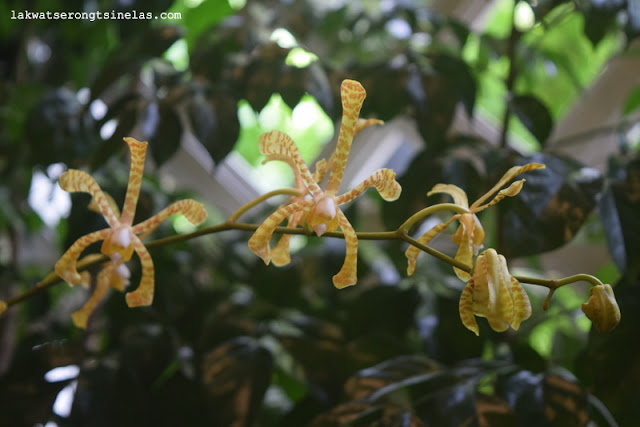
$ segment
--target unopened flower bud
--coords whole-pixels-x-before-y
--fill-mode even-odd
[[[598,332],[603,333],[613,330],[619,322],[621,317],[619,308],[612,289],[608,283],[603,285],[597,285],[591,288],[590,297],[588,301],[582,305],[582,310],[591,321]]]

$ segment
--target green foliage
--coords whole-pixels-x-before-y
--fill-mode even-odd
[[[547,313],[541,310],[542,296],[531,289],[535,315],[516,332],[494,333],[482,318],[478,339],[459,322],[458,301],[462,286],[449,265],[423,255],[415,275],[407,279],[403,246],[395,242],[360,242],[359,285],[338,291],[330,284],[344,257],[342,241],[309,237],[286,267],[266,266],[247,251],[247,232],[221,233],[151,250],[156,272],[156,300],[151,308],[127,309],[122,294],[114,292],[94,314],[86,332],[73,327],[68,315],[84,302],[88,290],[55,287],[9,309],[0,320],[0,412],[3,424],[21,426],[53,421],[59,425],[312,425],[586,425],[634,425],[640,415],[638,400],[640,254],[638,153],[623,143],[603,174],[544,149],[552,129],[613,53],[640,34],[634,1],[529,1],[536,22],[528,31],[512,32],[513,1],[500,2],[486,29],[478,32],[417,2],[339,2],[331,9],[322,1],[252,1],[236,12],[227,1],[123,2],[71,2],[34,2],[38,10],[125,10],[181,12],[182,20],[18,21],[5,18],[26,6],[14,0],[0,6],[0,225],[0,300],[30,289],[50,271],[58,256],[78,237],[105,226],[100,216],[87,210],[88,196],[73,196],[71,212],[54,230],[47,229],[27,201],[34,173],[57,163],[90,170],[119,204],[124,198],[127,167],[122,137],[135,134],[149,141],[152,162],[158,167],[175,156],[184,131],[191,130],[217,165],[234,149],[255,165],[260,162],[256,138],[269,127],[288,132],[299,145],[311,164],[333,132],[331,125],[340,117],[339,82],[346,77],[360,80],[368,93],[361,116],[389,120],[402,114],[413,120],[426,145],[397,177],[404,190],[400,200],[379,206],[382,221],[373,220],[364,203],[352,205],[346,213],[356,226],[382,222],[388,231],[438,198],[424,195],[438,182],[460,185],[472,200],[485,193],[509,167],[535,161],[547,164],[547,170],[525,175],[527,181],[519,197],[504,199],[492,215],[488,239],[509,258],[526,257],[530,265],[542,268],[538,256],[569,243],[596,211],[614,266],[622,323],[610,335],[586,334],[579,305],[587,299],[582,290],[560,290]],[[144,219],[183,196],[150,173],[144,179],[136,220]],[[451,132],[457,110],[473,120],[489,118],[504,134],[496,141]],[[70,414],[55,413],[52,406],[61,389],[75,383]],[[295,123],[296,108],[312,102],[320,119],[305,127]],[[290,31],[300,47],[283,47],[270,38],[277,27]],[[619,104],[631,124],[640,100],[637,89]],[[77,365],[77,376],[60,380],[44,379],[51,368]],[[301,68],[286,58],[301,47],[319,57]],[[153,237],[172,236],[180,225],[163,224]],[[40,240],[55,240],[56,253],[39,254]],[[182,43],[182,64],[166,53]],[[527,141],[527,156],[514,149],[519,138]],[[140,267],[133,263],[131,283],[139,282]],[[446,235],[436,243],[447,249]]]

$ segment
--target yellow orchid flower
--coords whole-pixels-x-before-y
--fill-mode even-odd
[[[98,286],[104,285],[95,292],[106,290],[104,283],[118,286],[118,266],[131,259],[134,251],[138,254],[142,269],[142,276],[138,288],[125,296],[129,307],[150,305],[153,301],[154,289],[154,266],[150,255],[140,239],[155,229],[169,216],[176,213],[184,215],[192,224],[197,225],[203,222],[207,215],[202,204],[190,199],[177,201],[150,218],[134,226],[133,221],[142,181],[147,146],[147,142],[141,142],[131,138],[123,138],[130,148],[131,158],[129,180],[122,213],[120,216],[111,198],[102,191],[94,179],[88,173],[78,170],[70,169],[60,177],[59,184],[62,189],[69,192],[85,192],[91,194],[92,202],[108,223],[108,228],[85,235],[72,244],[55,265],[55,272],[70,285],[80,284],[83,280],[76,267],[78,258],[85,248],[95,242],[103,240],[101,252],[110,258],[112,266],[106,266],[104,275],[98,278]]]
[[[472,277],[464,288],[459,301],[459,310],[462,324],[479,336],[479,329],[474,316],[486,317],[491,328],[498,332],[503,332],[511,326],[516,331],[519,327],[520,323],[531,316],[531,306],[526,292],[515,278],[509,274],[504,256],[500,255],[493,249],[488,249],[477,257]]]
[[[516,176],[527,171],[546,168],[544,164],[530,163],[522,166],[515,166],[509,169],[492,189],[487,192],[470,206],[465,192],[457,186],[450,184],[436,184],[427,196],[438,193],[445,193],[452,196],[455,204],[469,210],[468,214],[456,214],[448,220],[433,227],[419,238],[418,242],[426,245],[438,234],[454,221],[458,220],[460,224],[452,239],[459,247],[455,259],[468,265],[472,264],[473,255],[476,255],[483,246],[484,236],[484,230],[476,215],[479,212],[497,203],[507,196],[512,197],[520,192],[526,179],[513,182],[508,188],[502,188]],[[411,246],[404,252],[408,260],[407,274],[412,275],[415,270],[417,258],[421,251],[416,246]],[[467,272],[454,267],[455,274],[466,283],[471,277]],[[498,192],[490,201],[486,202],[497,190]]]
[[[620,310],[616,301],[614,292],[609,284],[603,284],[591,287],[589,300],[581,306],[582,310],[591,321],[598,332],[603,333],[609,332],[615,328],[620,321],[621,315]]]
[[[284,219],[300,212],[306,215],[305,221],[318,236],[335,231],[339,228],[344,232],[346,245],[346,255],[342,268],[333,278],[334,285],[338,288],[354,285],[357,281],[357,255],[358,241],[355,231],[339,206],[351,201],[371,187],[375,187],[383,198],[388,201],[396,200],[400,195],[401,187],[395,180],[395,172],[390,169],[379,169],[361,183],[351,190],[341,195],[337,194],[344,172],[353,139],[357,132],[367,125],[378,121],[358,121],[358,115],[367,93],[359,82],[352,80],[344,80],[341,85],[342,119],[336,148],[332,156],[331,169],[326,187],[323,191],[302,158],[296,145],[288,135],[278,131],[272,131],[261,136],[259,142],[259,150],[269,159],[286,159],[300,175],[308,193],[307,197],[302,197],[295,201],[280,207],[263,222],[249,240],[249,248],[268,265],[272,258],[269,242],[275,229]]]

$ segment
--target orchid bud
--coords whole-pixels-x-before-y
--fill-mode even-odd
[[[582,310],[591,321],[598,332],[603,333],[611,331],[616,327],[620,320],[621,314],[612,289],[608,283],[603,285],[597,285],[591,288],[590,297],[586,303],[582,304]]]

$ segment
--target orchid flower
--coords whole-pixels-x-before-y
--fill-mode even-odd
[[[615,328],[620,321],[621,315],[612,287],[608,284],[601,284],[591,288],[590,293],[590,297],[586,303],[581,306],[582,310],[591,321],[598,332],[602,333],[609,332]]]
[[[118,215],[111,198],[102,191],[92,176],[83,171],[70,169],[60,177],[59,184],[62,189],[69,192],[85,192],[91,194],[93,202],[108,224],[108,228],[85,235],[72,244],[55,265],[55,272],[70,285],[80,284],[83,280],[77,269],[78,258],[85,248],[94,242],[103,241],[101,252],[109,258],[112,265],[105,268],[98,278],[98,293],[106,288],[105,283],[117,287],[121,286],[117,275],[124,279],[124,271],[118,266],[131,259],[134,250],[140,259],[142,270],[142,276],[138,288],[125,296],[129,307],[150,305],[153,301],[154,289],[154,267],[150,254],[140,239],[155,229],[172,214],[183,214],[194,226],[202,223],[207,215],[202,204],[190,199],[177,201],[150,218],[134,226],[133,221],[142,181],[147,146],[147,142],[141,142],[131,138],[123,138],[130,148],[131,158],[129,180],[122,213]]]
[[[491,328],[498,332],[502,332],[511,327],[516,331],[519,327],[520,323],[531,316],[531,306],[526,292],[515,278],[509,274],[504,256],[500,255],[493,249],[488,249],[477,257],[472,276],[462,292],[459,303],[459,311],[463,325],[479,336],[479,329],[474,316],[486,317]]]
[[[284,219],[300,212],[306,215],[305,222],[319,237],[327,232],[333,232],[340,228],[344,233],[346,245],[346,255],[342,268],[333,278],[334,285],[338,288],[354,285],[357,281],[357,256],[358,240],[355,231],[339,206],[351,201],[371,187],[375,187],[383,198],[388,201],[396,200],[400,195],[401,187],[395,180],[395,172],[390,169],[379,169],[361,183],[351,190],[341,195],[336,195],[343,177],[352,141],[357,132],[365,126],[377,121],[358,122],[358,115],[367,93],[359,82],[351,80],[344,80],[341,85],[342,121],[326,188],[322,189],[303,160],[297,147],[289,136],[279,131],[272,131],[261,136],[259,142],[259,150],[269,159],[288,159],[300,176],[308,193],[307,198],[302,198],[280,207],[261,224],[249,240],[249,248],[268,265],[272,258],[269,242],[276,228]]]
[[[524,183],[525,179],[514,182],[506,188],[502,188],[516,176],[527,171],[546,168],[544,164],[530,163],[522,166],[514,166],[507,171],[493,188],[486,193],[469,207],[467,194],[457,186],[450,184],[436,184],[427,196],[438,193],[445,193],[452,196],[455,204],[469,210],[471,213],[458,214],[454,215],[446,221],[433,227],[418,239],[420,243],[426,245],[437,235],[456,219],[460,224],[452,238],[453,242],[459,246],[455,259],[468,265],[472,265],[473,256],[483,247],[484,235],[484,230],[476,215],[479,212],[497,203],[507,196],[512,197],[520,192]],[[421,251],[416,246],[410,246],[404,253],[408,260],[407,274],[411,276],[414,272],[417,258]],[[469,280],[471,276],[465,271],[454,267],[455,274],[465,282]],[[490,201],[486,202],[497,190],[498,192]]]

